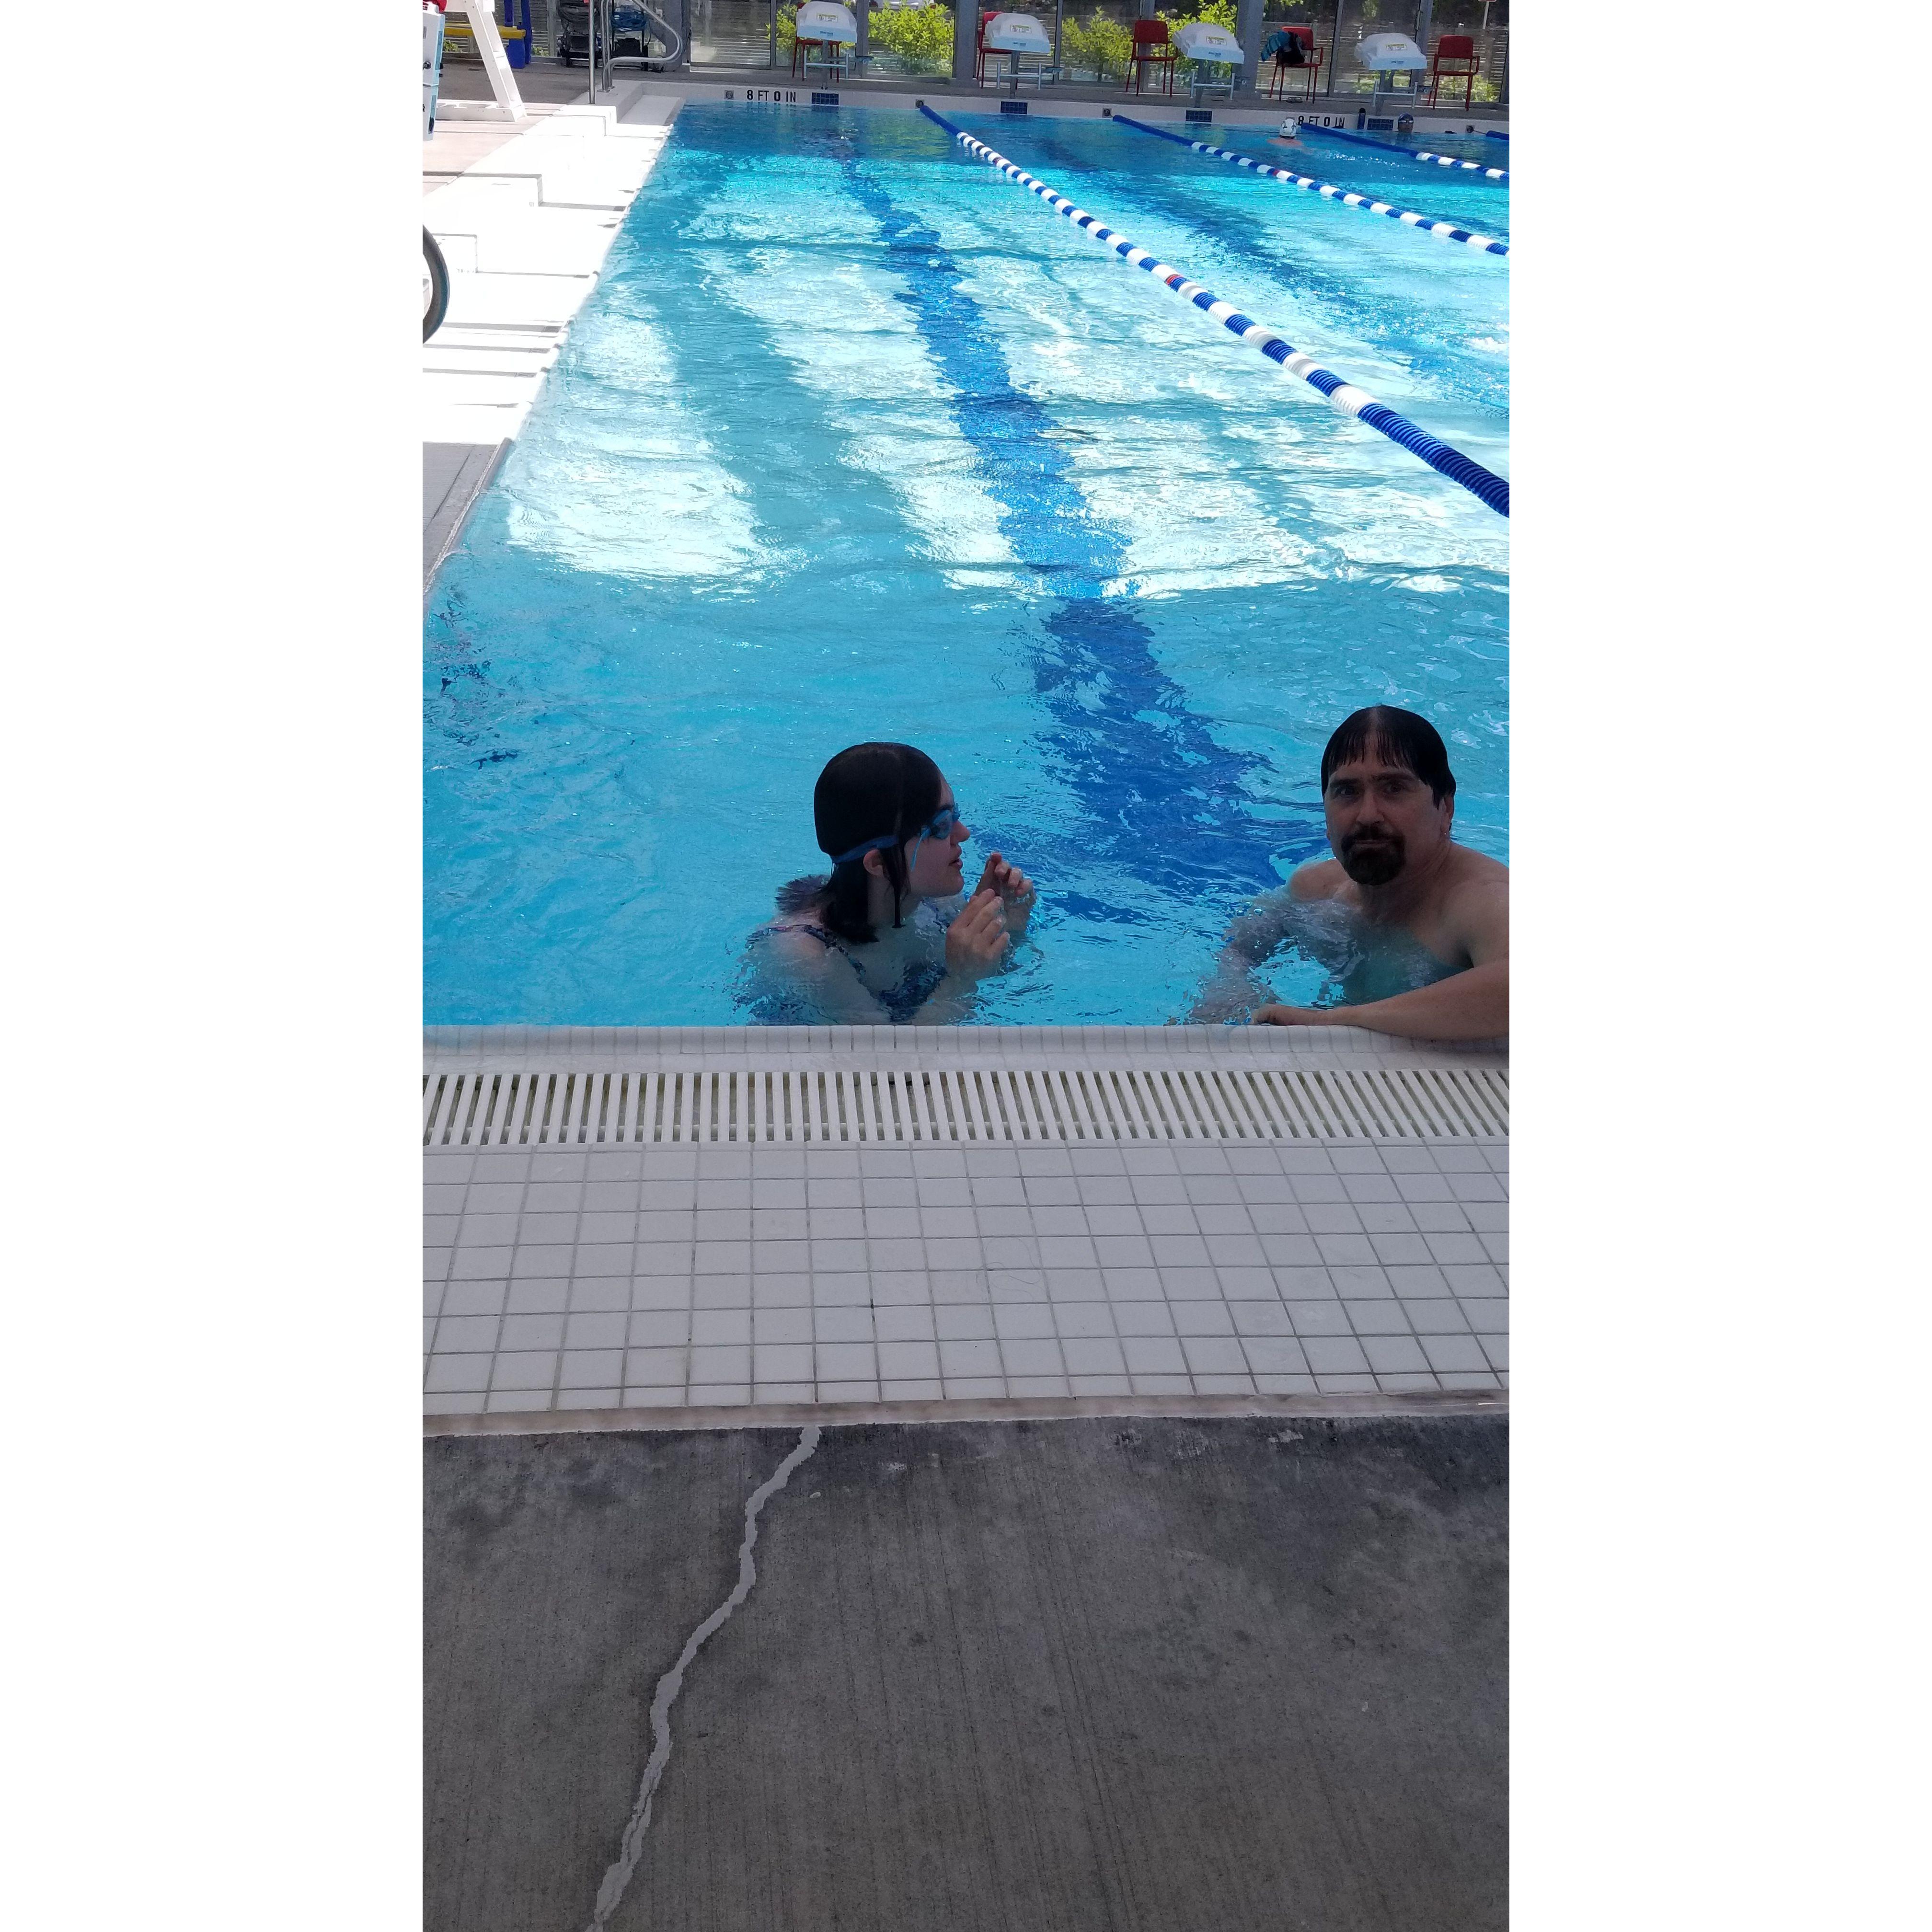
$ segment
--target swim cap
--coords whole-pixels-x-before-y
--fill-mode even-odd
[[[887,850],[912,835],[937,812],[942,784],[938,768],[926,754],[906,744],[873,741],[848,748],[830,760],[820,774],[814,795],[814,830],[820,848],[837,864],[848,863],[872,849]]]

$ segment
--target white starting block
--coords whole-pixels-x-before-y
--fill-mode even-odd
[[[1240,43],[1226,27],[1210,22],[1193,21],[1174,29],[1171,39],[1179,57],[1194,65],[1196,71],[1191,80],[1192,98],[1197,103],[1211,91],[1221,90],[1232,100],[1236,77],[1244,57]],[[1229,70],[1224,80],[1202,79],[1199,70],[1208,65],[1221,65]]]
[[[1058,71],[1049,65],[1040,65],[1042,58],[1051,63],[1053,53],[1053,44],[1041,22],[1030,14],[1002,11],[987,16],[983,24],[982,43],[988,55],[1004,55],[1008,64],[1004,78],[1010,81],[1009,92],[1016,94],[1024,72],[1038,85]],[[1024,56],[1033,56],[1034,64],[1030,70],[1022,70],[1021,62]]]
[[[846,59],[845,50],[856,46],[857,22],[851,10],[837,0],[806,0],[797,9],[794,24],[795,40],[804,51],[802,65],[806,78],[816,68],[834,77],[842,76]]]
[[[795,20],[795,37],[802,40],[833,42],[847,45],[856,44],[857,33],[856,19],[849,8],[836,0],[806,0],[797,9]]]
[[[1419,74],[1427,70],[1428,60],[1416,43],[1407,35],[1392,32],[1369,34],[1359,43],[1355,52],[1359,66],[1377,76],[1370,111],[1375,112],[1385,91],[1413,98],[1420,92],[1419,82],[1412,82],[1407,88],[1390,86],[1383,77],[1402,74]]]

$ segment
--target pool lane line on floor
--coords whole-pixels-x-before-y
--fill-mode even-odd
[[[1332,128],[1318,128],[1304,124],[1304,131],[1310,138],[1329,137],[1390,154],[1464,171],[1478,172],[1490,179],[1508,182],[1509,170],[1486,166],[1484,164],[1427,151],[1415,150]]]
[[[1508,242],[1460,227],[1452,222],[1400,208],[1362,194],[1270,165],[1264,160],[1198,142],[1117,112],[1110,117],[1113,122],[1171,142],[1193,151],[1352,207],[1390,218],[1405,226],[1443,240],[1461,243],[1476,250],[1503,257],[1510,254]]]
[[[1162,262],[983,142],[980,142],[921,102],[919,111],[974,154],[1045,201],[1070,223],[1100,239],[1128,263],[1150,272],[1159,283],[1222,323],[1232,333],[1312,387],[1341,412],[1362,421],[1467,490],[1502,516],[1509,515],[1510,484],[1336,375],[1173,266]]]

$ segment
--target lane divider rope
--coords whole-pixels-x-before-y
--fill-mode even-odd
[[[920,101],[918,110],[976,157],[1036,195],[1066,219],[1102,242],[1128,263],[1150,272],[1159,283],[1222,323],[1231,332],[1312,386],[1337,409],[1369,424],[1477,496],[1498,514],[1509,515],[1510,484],[1340,377],[1176,268],[1162,262],[991,148],[974,139]]]
[[[1313,126],[1304,120],[1301,130],[1306,136],[1330,138],[1394,154],[1402,155],[1444,167],[1480,172],[1487,178],[1507,182],[1509,178],[1509,170],[1489,167],[1481,163],[1426,151],[1417,150],[1334,128]]]
[[[1406,210],[1367,196],[1270,165],[1266,160],[1201,142],[1118,112],[1111,116],[1114,123],[1162,138],[1193,151],[1352,207],[1387,217],[1418,231],[1498,256],[1507,256],[1510,252],[1509,243],[1413,211]]]

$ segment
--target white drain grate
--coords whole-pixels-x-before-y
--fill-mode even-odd
[[[1496,1138],[1508,1134],[1508,1075],[1494,1069],[1080,1069],[970,1068],[938,1071],[467,1070],[430,1073],[423,1080],[423,1145],[436,1147],[842,1143],[979,1144]]]

